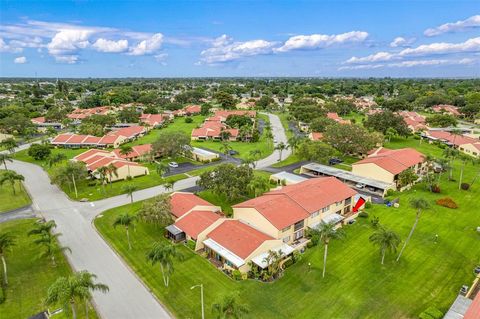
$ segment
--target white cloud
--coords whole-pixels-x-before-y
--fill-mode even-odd
[[[329,47],[333,45],[338,45],[348,43],[360,43],[366,40],[368,36],[368,32],[358,31],[352,31],[350,32],[334,35],[315,34],[309,35],[299,35],[291,37],[284,43],[284,45],[274,50],[277,52],[285,52],[293,50],[318,49]]]
[[[78,55],[67,55],[63,56],[61,55],[57,55],[55,56],[54,56],[56,61],[62,63],[71,64],[75,64],[78,60]]]
[[[272,53],[276,43],[260,39],[241,42],[236,42],[225,34],[215,39],[212,43],[212,47],[201,52],[201,63],[209,64],[213,64],[227,62],[237,60],[245,57],[258,55]]]
[[[343,66],[337,69],[340,70],[361,70],[366,69],[391,68],[406,68],[426,66],[452,65],[466,65],[475,64],[480,62],[480,60],[473,59],[469,58],[464,58],[462,59],[441,59],[419,60],[413,60],[382,64],[369,64],[355,65]]]
[[[453,32],[457,32],[469,30],[480,27],[480,15],[475,15],[464,20],[460,20],[456,22],[451,23],[447,23],[434,28],[429,28],[424,31],[424,35],[430,37],[435,36],[446,33]]]
[[[20,56],[22,57],[18,57],[14,59],[14,63],[17,64],[23,64],[27,62],[27,60],[25,56]]]
[[[90,42],[88,41],[89,37],[93,34],[93,30],[83,29],[69,29],[63,30],[55,34],[55,35],[47,46],[49,54],[53,56],[57,62],[71,64],[77,63],[78,57],[77,52],[81,49],[83,49],[89,46]]]
[[[407,38],[401,37],[397,37],[390,43],[390,47],[406,47],[412,44],[417,39],[413,38]]]
[[[159,62],[162,65],[167,65],[167,63],[165,62],[168,56],[168,54],[166,53],[161,53],[154,56],[154,57],[158,63]]]
[[[22,50],[24,49],[16,47],[12,47],[11,45],[6,43],[3,39],[4,38],[0,38],[0,52],[21,53],[20,52],[24,51]]]
[[[162,33],[157,33],[147,39],[143,40],[137,44],[137,45],[130,49],[130,50],[129,54],[137,56],[141,55],[150,54],[154,53],[160,49],[162,45],[164,37]]]
[[[394,60],[401,60],[406,58],[419,57],[424,57],[433,55],[450,54],[470,53],[475,52],[480,52],[480,37],[473,38],[460,43],[433,43],[419,46],[415,48],[407,48],[397,53],[380,52],[364,57],[353,57],[344,62],[347,64],[359,64],[383,62]]]
[[[114,53],[125,52],[128,48],[128,40],[124,39],[116,41],[112,40],[108,40],[103,38],[100,38],[96,40],[96,42],[91,46],[94,48],[98,51],[103,52]]]

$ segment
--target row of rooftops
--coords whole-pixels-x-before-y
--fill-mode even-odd
[[[118,168],[128,165],[131,166],[141,166],[140,164],[130,161],[117,152],[113,151],[111,152],[103,150],[91,149],[78,155],[73,158],[74,161],[79,161],[85,163],[88,171],[95,172],[98,168],[110,165],[111,164]]]
[[[382,147],[373,150],[369,153],[367,157],[363,159],[352,164],[352,166],[362,164],[372,163],[395,175],[399,174],[405,170],[423,162],[424,162],[425,157],[423,154],[412,148],[408,148],[398,149],[394,150]]]
[[[459,146],[463,145],[470,144],[480,151],[480,141],[479,139],[463,135],[457,135],[447,131],[439,130],[430,130],[425,132],[424,136],[430,139],[443,141],[448,143],[452,145]]]
[[[117,141],[119,139],[123,137],[124,139],[129,140],[135,138],[140,135],[145,133],[146,129],[142,126],[129,126],[113,131],[112,131],[101,137],[94,136],[90,135],[82,135],[71,133],[66,133],[57,135],[51,142],[51,144],[56,145],[73,145],[96,146],[107,146],[114,145]]]
[[[224,123],[228,117],[232,115],[247,116],[251,118],[256,118],[256,111],[232,110],[219,110],[214,113],[214,116],[207,118],[204,122],[200,128],[193,129],[191,136],[194,138],[220,138],[222,132],[227,132],[230,134],[230,138],[235,139],[239,136],[239,130],[235,128],[228,128]]]

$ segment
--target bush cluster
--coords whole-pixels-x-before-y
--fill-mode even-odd
[[[369,216],[367,212],[360,212],[358,215],[358,217],[364,218],[368,218],[368,216]]]

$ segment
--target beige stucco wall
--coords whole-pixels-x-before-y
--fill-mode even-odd
[[[463,144],[459,146],[459,150],[466,154],[477,157],[480,157],[480,151],[475,147],[471,144]]]
[[[147,167],[139,166],[130,166],[130,176],[135,177],[139,176],[148,175],[149,171]],[[129,173],[128,168],[128,166],[122,166],[124,167],[120,167],[117,171],[117,176],[113,175],[112,177],[112,181],[125,180],[127,177]],[[108,181],[109,180],[109,176],[107,176]]]
[[[221,218],[216,221],[202,232],[198,234],[196,242],[195,251],[197,251],[204,248],[205,247],[203,243],[207,238],[207,234],[208,234],[226,220],[226,218]]]
[[[239,219],[247,223],[261,231],[275,238],[279,238],[279,230],[275,227],[262,215],[255,209],[251,208],[233,208],[233,219]]]
[[[249,271],[251,267],[249,265],[250,261],[255,257],[270,250],[274,249],[282,245],[283,243],[282,241],[277,239],[278,240],[268,240],[263,243],[256,249],[246,258],[243,260],[245,260],[245,264],[243,266],[239,267],[239,271],[243,273],[245,273]]]
[[[394,183],[394,175],[373,163],[365,163],[363,164],[352,164],[352,173],[365,177],[366,177],[389,183]]]
[[[207,155],[192,153],[192,156],[194,160],[202,162],[209,161],[219,158],[219,155],[215,153],[210,154],[212,155]]]

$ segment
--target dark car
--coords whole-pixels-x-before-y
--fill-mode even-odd
[[[230,156],[237,155],[239,154],[239,152],[234,150],[229,150],[228,153]]]
[[[329,160],[329,165],[335,165],[343,162],[344,161],[338,158],[332,158],[330,159]]]

